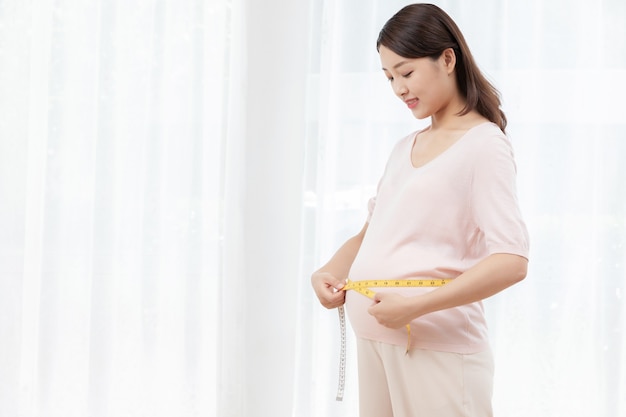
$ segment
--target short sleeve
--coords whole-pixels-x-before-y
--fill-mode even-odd
[[[471,183],[471,213],[479,232],[483,234],[488,253],[507,253],[514,254],[528,258],[529,246],[528,233],[520,211],[516,188],[516,179],[517,175],[512,146],[506,136],[494,134],[486,137],[481,141],[479,146]]]

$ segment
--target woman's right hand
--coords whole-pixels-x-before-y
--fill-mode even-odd
[[[311,277],[311,282],[314,290],[321,304],[326,308],[330,309],[342,306],[345,301],[345,291],[342,290],[346,282],[335,277],[331,274],[326,272],[315,272]]]

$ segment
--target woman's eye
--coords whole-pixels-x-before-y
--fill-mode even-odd
[[[408,78],[412,73],[414,71],[411,71],[403,75],[404,78]]]

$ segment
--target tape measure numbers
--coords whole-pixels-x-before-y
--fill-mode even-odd
[[[451,281],[451,279],[430,279],[383,280],[348,281],[342,290],[344,291],[353,290],[369,298],[373,299],[376,293],[370,288],[396,288],[401,287],[406,288],[411,287],[415,288],[438,287],[442,286]],[[342,401],[345,387],[346,347],[346,323],[344,306],[339,306],[338,311],[341,335],[340,344],[339,380],[336,401]],[[407,354],[410,348],[411,334],[410,324],[406,325],[408,335],[407,348]]]

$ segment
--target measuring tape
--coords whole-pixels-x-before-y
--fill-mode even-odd
[[[348,281],[342,290],[344,291],[353,290],[371,299],[375,298],[374,297],[376,293],[369,288],[386,288],[409,287],[417,288],[434,287],[440,287],[451,281],[451,279],[430,279],[383,280]],[[340,346],[339,379],[336,401],[343,401],[345,384],[346,350],[346,323],[344,306],[339,306],[338,311],[341,335]],[[408,336],[406,351],[408,353],[410,348],[411,334],[410,324],[406,325]]]

